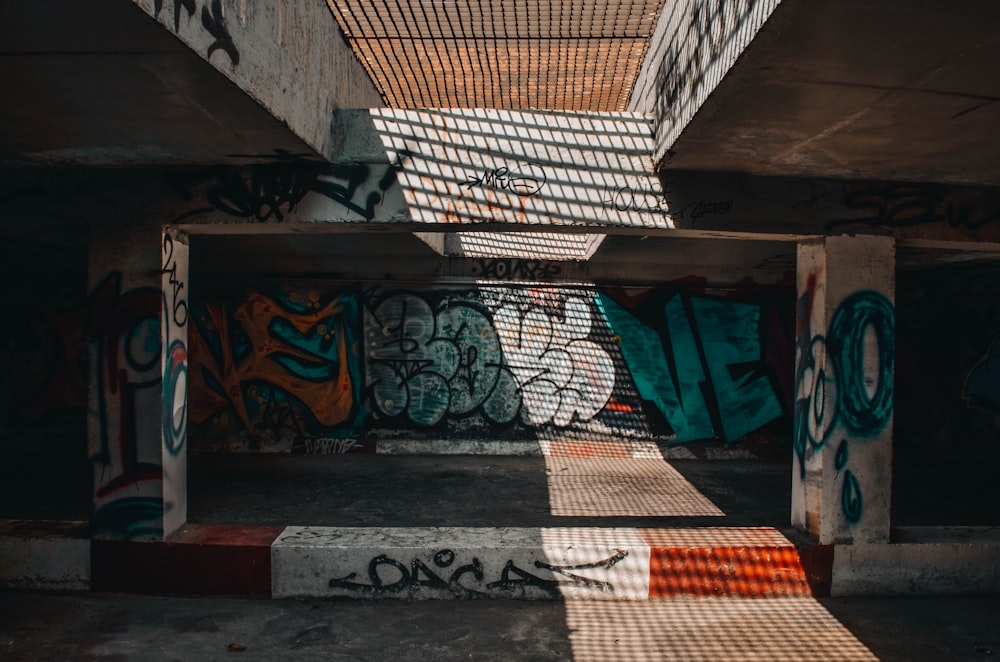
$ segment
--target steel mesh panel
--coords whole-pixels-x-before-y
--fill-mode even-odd
[[[624,111],[663,1],[659,0],[593,0],[589,2],[534,1],[518,3],[487,2],[483,0],[391,0],[364,3],[358,0],[328,0],[331,8],[355,51],[390,107],[407,108],[445,107],[603,111]]]

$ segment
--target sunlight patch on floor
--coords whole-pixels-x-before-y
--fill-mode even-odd
[[[647,459],[627,457],[587,457],[579,458],[546,456],[547,480],[552,515],[595,517],[620,516],[725,516],[723,512],[675,469],[662,459]]]
[[[816,660],[860,662],[879,659],[817,601],[811,598],[679,598],[667,600],[638,602],[566,602],[566,610],[574,661],[631,662],[673,660],[735,661],[740,660]]]

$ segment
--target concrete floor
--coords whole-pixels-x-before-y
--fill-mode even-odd
[[[190,461],[189,522],[198,523],[339,526],[500,526],[508,527],[607,526],[661,527],[666,526],[789,526],[790,476],[787,465],[740,460],[642,460],[603,458],[561,458],[482,456],[408,456],[351,454],[335,456],[277,456],[243,455],[193,456]]]
[[[189,457],[189,520],[196,523],[357,526],[529,526],[772,526],[780,529],[789,526],[791,459],[669,460],[669,466],[690,485],[689,495],[700,494],[723,513],[706,517],[704,508],[692,508],[685,514],[684,487],[675,476],[645,476],[633,466],[595,465],[595,471],[551,466],[550,458],[517,456],[393,455],[353,453],[342,455],[306,455],[194,454]],[[67,520],[86,521],[90,510],[90,466],[83,457],[10,452],[0,468],[0,519]],[[903,464],[894,471],[893,526],[936,525],[1000,525],[1000,512],[991,480],[965,480],[958,471],[931,473],[931,468]],[[593,502],[588,510],[564,507],[587,493]],[[606,480],[585,482],[580,473],[603,474]],[[557,478],[561,473],[575,474],[575,484]],[[557,500],[562,514],[553,514]],[[954,476],[943,481],[942,473]]]
[[[381,602],[321,600],[253,600],[155,597],[108,594],[50,594],[0,591],[0,658],[7,660],[246,660],[319,659],[360,661],[405,660],[567,660],[603,662],[657,660],[883,660],[984,661],[1000,657],[1000,598],[812,599],[683,598],[635,603],[471,601],[456,602]]]

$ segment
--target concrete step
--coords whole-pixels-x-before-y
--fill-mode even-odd
[[[478,598],[633,600],[684,595],[773,596],[810,595],[829,581],[819,576],[810,579],[798,549],[781,533],[769,528],[651,529],[617,528],[372,528],[288,527],[272,545],[272,590],[275,597],[344,597],[421,599]]]
[[[609,528],[397,527],[351,527],[187,525],[166,541],[90,540],[85,522],[7,521],[0,521],[0,587],[158,594],[269,597],[340,597],[374,599],[453,599],[504,598],[555,600],[643,600],[684,596],[751,597],[1000,594],[1000,529],[993,527],[912,527],[894,530],[894,543],[865,545],[814,545],[795,532],[767,527]]]

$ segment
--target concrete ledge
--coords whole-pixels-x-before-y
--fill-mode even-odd
[[[84,522],[30,521],[16,521],[0,521],[0,586],[8,588],[52,590],[89,590],[91,581],[91,554],[88,523]]]
[[[459,598],[588,599],[642,599],[648,594],[649,552],[644,540],[634,529],[382,528],[341,529],[322,527],[288,527],[272,548],[273,586],[274,597],[321,596],[427,599]]]
[[[198,526],[186,525],[166,542],[142,542],[94,540],[92,551],[92,589],[102,591],[162,594],[267,597],[271,594],[270,546],[283,527],[208,525]]]
[[[742,596],[814,595],[812,575],[828,578],[829,568],[806,572],[797,548],[777,530],[766,528],[650,529],[512,528],[367,528],[288,527],[272,547],[273,597],[333,597],[417,599],[481,598],[635,600],[683,595]]]
[[[635,528],[367,528],[188,525],[164,542],[89,540],[86,522],[0,521],[0,587],[19,589],[85,590],[186,595],[224,595],[258,597],[343,597],[373,599],[456,599],[507,598],[557,600],[641,600],[681,596],[752,597],[1000,594],[1000,529],[993,527],[920,527],[894,531],[895,544],[815,545],[794,532],[765,527]]]
[[[900,532],[900,537],[912,541],[889,544],[837,545],[834,552],[831,596],[888,596],[998,594],[1000,589],[1000,529],[993,527],[915,527]]]

